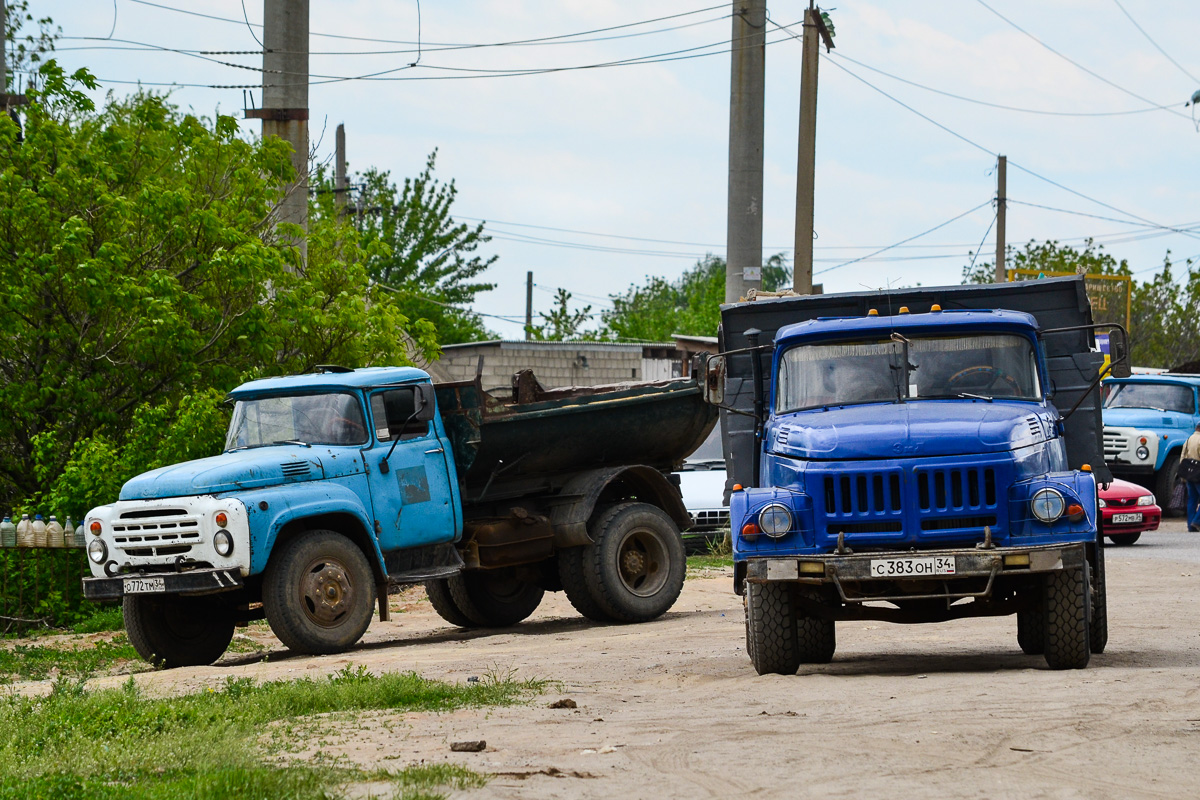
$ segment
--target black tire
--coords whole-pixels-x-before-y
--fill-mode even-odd
[[[1040,609],[1032,611],[1018,611],[1017,616],[1017,639],[1019,647],[1026,655],[1042,655],[1045,651],[1045,619],[1044,612]]]
[[[1130,546],[1137,542],[1140,538],[1142,532],[1127,534],[1111,534],[1107,537],[1114,546]]]
[[[836,633],[834,621],[809,616],[798,604],[794,604],[796,618],[797,640],[801,663],[810,664],[830,663],[836,651]],[[810,589],[797,587],[794,591],[802,594],[805,599],[819,601],[821,596]]]
[[[1090,594],[1086,569],[1059,570],[1046,576],[1045,611],[1045,660],[1052,669],[1081,669],[1087,666],[1090,658],[1088,608]]]
[[[565,593],[572,606],[584,617],[599,622],[610,622],[614,619],[606,613],[596,601],[588,588],[584,572],[585,547],[573,547],[560,550],[557,555],[557,566],[560,579]]]
[[[448,583],[448,579],[427,580],[424,585],[429,600],[435,611],[447,622],[453,625],[466,628],[475,627],[474,623],[461,610],[454,601]]]
[[[1103,653],[1108,640],[1108,624],[1106,586],[1106,570],[1103,538],[1098,536],[1096,544],[1090,554],[1089,585],[1090,592],[1089,637],[1090,652],[1094,654]]]
[[[312,530],[288,541],[273,554],[264,575],[263,600],[265,614],[272,630],[288,649],[301,654],[329,654],[343,652],[358,642],[371,622],[376,600],[376,586],[370,565],[362,551],[345,536],[329,530]]]
[[[680,533],[669,516],[659,508],[645,503],[622,503],[605,510],[590,527],[593,544],[583,547],[583,571],[588,590],[600,609],[614,621],[631,623],[649,621],[662,615],[674,604],[683,586],[686,568],[686,558]]]
[[[1167,456],[1161,469],[1155,474],[1154,493],[1157,501],[1161,508],[1164,516],[1183,516],[1186,511],[1186,486],[1183,481],[1178,479],[1178,468],[1180,457],[1180,451],[1174,451]]]
[[[125,628],[128,639],[140,656],[149,663],[165,668],[210,665],[224,653],[232,639],[235,627],[234,620],[219,605],[208,599],[171,596],[125,595],[122,608]]]
[[[460,573],[448,579],[448,586],[454,604],[469,621],[480,627],[506,627],[524,620],[534,612],[544,597],[544,589],[524,579],[515,567],[485,570],[474,570]]]
[[[746,582],[747,647],[751,662],[759,675],[771,674],[794,675],[801,662],[802,654],[798,643],[797,622],[789,584],[783,583],[759,584]]]

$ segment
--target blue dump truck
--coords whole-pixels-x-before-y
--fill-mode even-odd
[[[745,597],[747,650],[758,673],[795,674],[800,664],[829,662],[834,654],[836,621],[872,619],[904,623],[938,622],[965,617],[1016,614],[1018,646],[1028,654],[1043,654],[1051,668],[1081,668],[1107,644],[1107,619],[1102,540],[1097,537],[1097,483],[1109,480],[1102,457],[1099,388],[1103,358],[1093,341],[1094,327],[1082,280],[1069,278],[983,287],[953,287],[759,300],[722,307],[721,354],[706,359],[707,397],[723,409],[737,593]],[[1128,371],[1124,329],[1112,329],[1113,373]]]
[[[1200,420],[1200,406],[1197,401],[1197,391],[1200,387],[1200,375],[1166,373],[1138,375],[1105,381],[1104,426],[1104,455],[1110,469],[1115,476],[1136,482],[1153,491],[1164,513],[1182,514],[1185,507],[1185,489],[1177,474],[1182,446]]]
[[[227,649],[237,625],[265,617],[280,640],[292,651],[313,654],[341,652],[359,641],[377,609],[386,620],[388,586],[423,582],[433,606],[445,620],[463,627],[511,626],[533,613],[546,591],[564,590],[575,608],[594,621],[641,622],[664,614],[681,591],[686,566],[680,532],[691,521],[670,474],[708,436],[718,415],[694,380],[548,390],[527,370],[514,375],[511,398],[484,392],[479,380],[435,385],[417,368],[325,369],[309,374],[253,381],[231,391],[232,415],[223,454],[146,472],[123,485],[118,502],[91,510],[84,521],[92,577],[83,579],[85,596],[95,600],[121,599],[128,638],[144,659],[167,667],[213,663]]]

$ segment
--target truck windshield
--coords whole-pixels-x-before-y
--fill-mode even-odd
[[[289,443],[339,445],[360,445],[367,441],[366,427],[358,399],[350,393],[326,393],[292,396],[273,396],[237,401],[234,410],[225,444],[225,451],[246,448]]]
[[[1111,385],[1104,404],[1104,408],[1133,408],[1152,409],[1160,411],[1170,411],[1190,414],[1194,412],[1193,388],[1174,384],[1156,383],[1117,383]]]
[[[950,398],[997,398],[1036,400],[1040,398],[1036,353],[1032,340],[1014,334],[976,334],[955,336],[814,344],[795,346],[781,355],[775,405],[777,413],[834,405]]]

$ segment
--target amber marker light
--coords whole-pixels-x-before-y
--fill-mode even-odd
[[[98,521],[93,521],[90,526],[90,531],[93,535],[98,536],[102,533],[102,524]]]
[[[221,528],[226,528],[228,523],[228,519],[225,512],[221,511],[216,514],[215,517],[216,524]]]
[[[742,491],[744,487],[740,484],[734,484],[732,488],[733,491]]]
[[[1083,507],[1079,504],[1070,504],[1067,508],[1067,515],[1071,521],[1076,522],[1082,520],[1085,514]]]
[[[746,538],[755,538],[760,532],[759,526],[752,522],[748,522],[741,528],[741,535]]]
[[[1081,471],[1087,472],[1091,472],[1092,468],[1090,464],[1086,464],[1081,465]]]

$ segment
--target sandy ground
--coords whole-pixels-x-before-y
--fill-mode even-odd
[[[940,625],[902,626],[868,622],[838,624],[838,651],[832,664],[805,668],[795,677],[756,676],[743,649],[743,609],[727,575],[689,579],[675,608],[659,621],[635,626],[598,626],[580,619],[560,594],[550,595],[530,620],[512,629],[474,633],[449,627],[437,617],[418,589],[393,598],[393,621],[373,624],[360,647],[337,657],[291,657],[267,632],[249,631],[272,646],[268,657],[230,654],[215,667],[140,674],[136,680],[152,692],[190,691],[237,675],[271,679],[325,674],[354,663],[374,671],[415,670],[428,677],[456,681],[497,671],[558,682],[530,705],[439,714],[367,714],[339,733],[331,729],[322,748],[368,767],[453,760],[495,776],[486,788],[455,794],[469,798],[730,797],[1180,798],[1200,795],[1200,564],[1161,553],[1154,558],[1131,557],[1136,548],[1108,548],[1111,642],[1086,671],[1054,672],[1016,647],[1014,618],[957,621]],[[486,739],[483,753],[451,753],[451,741]],[[576,701],[576,709],[548,707],[562,697]]]

